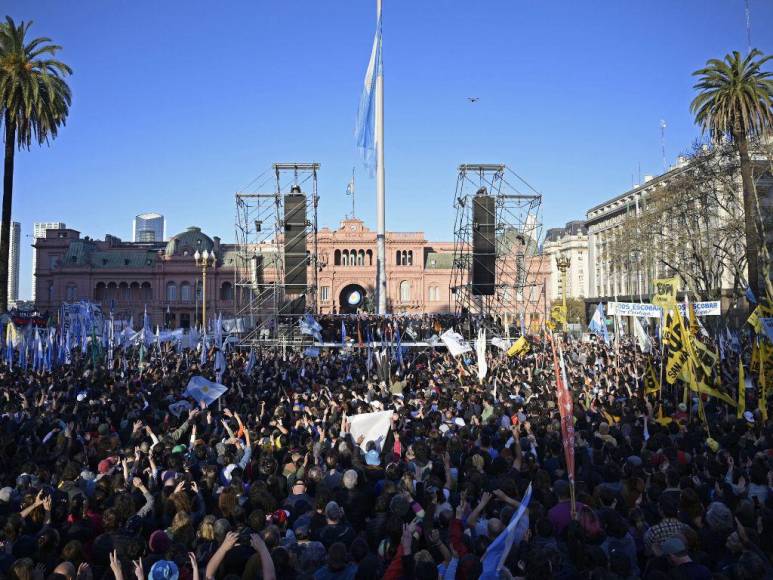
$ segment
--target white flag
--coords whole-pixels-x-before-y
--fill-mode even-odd
[[[449,329],[440,336],[441,341],[445,344],[451,354],[455,357],[459,355],[472,350],[472,349],[460,334],[455,332],[451,329]]]
[[[364,453],[367,451],[366,446],[369,441],[374,441],[379,452],[380,452],[391,425],[392,410],[368,413],[356,415],[349,417],[350,431],[352,437],[356,442],[360,436],[365,436],[360,447]]]
[[[651,339],[647,334],[640,322],[638,317],[634,317],[634,333],[638,342],[640,350],[644,353],[648,353],[651,351],[652,347]]]
[[[478,369],[477,374],[478,378],[481,383],[486,376],[487,372],[486,349],[486,333],[484,328],[479,329],[476,343],[477,365]]]

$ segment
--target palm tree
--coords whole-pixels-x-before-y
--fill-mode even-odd
[[[743,193],[748,283],[756,297],[760,297],[760,274],[759,270],[761,247],[763,243],[749,149],[749,140],[764,136],[773,126],[773,73],[761,70],[762,65],[771,59],[773,55],[766,56],[755,48],[745,58],[737,51],[725,56],[724,60],[712,59],[707,62],[705,67],[692,73],[700,79],[693,87],[701,92],[695,97],[690,106],[696,122],[716,144],[730,136],[739,154]]]
[[[53,58],[61,47],[50,43],[50,38],[36,38],[31,40],[26,37],[32,22],[21,22],[17,25],[11,17],[6,17],[6,22],[0,24],[0,124],[4,124],[4,142],[5,148],[2,211],[0,226],[0,312],[7,311],[7,296],[10,233],[13,195],[13,178],[15,149],[30,149],[33,140],[39,144],[47,143],[57,136],[59,127],[65,124],[71,101],[71,92],[64,78],[72,73],[69,66]]]

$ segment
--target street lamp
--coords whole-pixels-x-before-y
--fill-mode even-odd
[[[556,266],[561,274],[562,284],[562,302],[564,315],[565,319],[564,324],[564,332],[568,331],[568,315],[566,301],[567,274],[571,261],[569,257],[561,255],[556,255]]]
[[[193,255],[196,265],[200,267],[202,272],[202,319],[206,333],[206,276],[207,268],[216,264],[216,256],[214,252],[210,252],[206,249],[201,253],[197,250]]]

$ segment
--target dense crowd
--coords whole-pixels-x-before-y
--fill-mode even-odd
[[[73,351],[71,363],[40,374],[0,366],[0,514],[1,522],[0,575],[15,580],[176,580],[412,578],[480,579],[489,545],[503,532],[531,484],[528,531],[507,550],[503,568],[485,578],[771,578],[773,531],[771,448],[773,429],[761,419],[751,388],[748,410],[742,417],[715,399],[701,401],[707,422],[698,421],[696,400],[669,389],[645,399],[642,386],[648,360],[633,346],[569,340],[564,343],[568,381],[573,395],[576,438],[575,511],[572,505],[560,429],[550,344],[535,336],[526,355],[510,358],[491,347],[486,379],[478,381],[473,351],[455,359],[443,348],[414,349],[387,359],[388,373],[376,375],[366,349],[356,348],[358,328],[350,324],[351,349],[323,349],[316,357],[288,348],[258,348],[251,366],[246,351],[229,350],[222,382],[229,390],[206,408],[182,394],[195,374],[215,380],[215,355],[152,347],[148,353],[117,349],[110,361]],[[349,422],[354,415],[392,409],[391,427],[382,445],[352,437]],[[435,322],[427,318],[421,337],[435,329]]]

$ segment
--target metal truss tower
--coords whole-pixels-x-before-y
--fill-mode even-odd
[[[539,246],[542,232],[541,213],[542,195],[504,164],[464,164],[459,166],[457,184],[453,202],[456,212],[454,232],[454,255],[451,291],[454,296],[456,313],[498,317],[502,320],[516,320],[518,316],[534,311],[543,293],[542,282],[537,280]],[[494,289],[485,295],[473,289],[473,235],[479,226],[473,219],[473,202],[476,196],[492,196],[494,208]]]
[[[260,176],[267,176],[251,193],[239,192],[235,194],[236,213],[235,222],[237,253],[234,267],[235,277],[236,319],[245,321],[240,346],[247,347],[263,344],[286,343],[297,338],[298,320],[306,313],[317,313],[317,277],[319,269],[317,264],[318,202],[318,163],[274,163],[269,177],[268,171]],[[285,244],[292,226],[295,239],[305,237],[306,259],[293,262]],[[294,276],[293,268],[306,268],[307,274],[304,284],[288,283]],[[270,192],[261,192],[272,180],[275,189]],[[293,215],[292,224],[284,223],[289,211]],[[293,208],[285,204],[289,196],[294,196]],[[305,204],[298,205],[298,193],[304,196]]]

